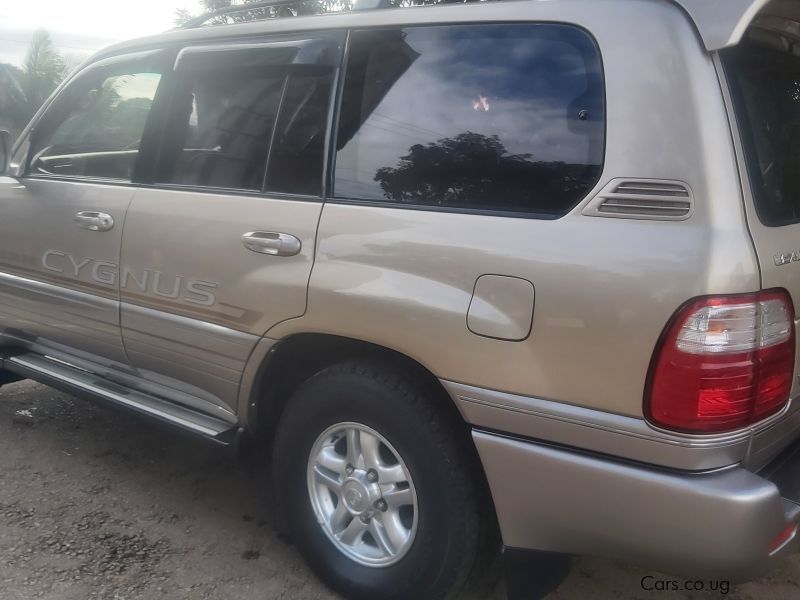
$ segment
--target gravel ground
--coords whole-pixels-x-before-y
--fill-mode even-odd
[[[54,600],[200,600],[330,599],[337,598],[309,571],[291,544],[278,535],[268,490],[259,489],[253,466],[194,440],[178,437],[125,416],[28,381],[5,386],[0,391],[0,600],[43,598]],[[685,592],[643,591],[640,581],[649,575],[651,585],[665,576],[597,559],[577,559],[572,575],[550,598],[561,600],[639,598],[664,599],[720,597],[720,592]],[[800,598],[800,555],[783,561],[767,579],[732,588],[728,598],[785,600]],[[501,584],[493,590],[476,594],[494,600],[505,598]]]

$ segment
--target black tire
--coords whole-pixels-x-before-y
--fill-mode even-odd
[[[274,447],[274,477],[278,503],[295,543],[313,570],[331,587],[348,598],[417,599],[450,597],[462,587],[478,556],[480,527],[476,481],[464,445],[451,416],[440,410],[411,383],[388,368],[362,363],[347,363],[328,368],[303,383],[291,399],[280,420]],[[395,448],[410,471],[417,494],[418,520],[416,535],[410,549],[397,563],[382,567],[364,566],[348,557],[333,544],[316,520],[308,492],[307,469],[310,453],[318,436],[333,424],[356,421],[377,431]]]
[[[24,379],[24,377],[6,371],[0,370],[0,386],[10,383],[18,382]]]

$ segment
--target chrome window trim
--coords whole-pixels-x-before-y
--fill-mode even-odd
[[[526,219],[544,221],[553,221],[561,219],[571,214],[585,202],[586,198],[581,199],[579,203],[567,213],[563,215],[558,214],[527,212],[455,207],[405,203],[386,201],[357,199],[330,196],[325,199],[326,203],[341,205],[350,205],[377,208],[387,208],[397,210],[412,210],[416,211],[474,215],[515,219]],[[588,194],[590,196],[597,188],[596,184]]]
[[[93,177],[88,177],[61,175],[50,175],[41,173],[26,173],[18,178],[21,180],[35,180],[58,181],[71,183],[111,185],[125,187],[139,187],[139,184],[127,179],[117,179]]]
[[[134,187],[141,188],[170,191],[185,192],[189,193],[248,197],[289,201],[310,202],[322,203],[324,199],[318,195],[311,195],[295,194],[284,192],[276,192],[235,188],[227,188],[207,186],[194,186],[181,184],[161,183],[142,183],[138,184],[134,183]]]

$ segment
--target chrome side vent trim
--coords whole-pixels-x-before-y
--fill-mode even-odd
[[[613,179],[583,208],[582,215],[651,220],[686,220],[693,214],[693,195],[688,185],[678,181],[643,179]]]

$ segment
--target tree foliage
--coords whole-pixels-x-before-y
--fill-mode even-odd
[[[81,108],[74,111],[61,123],[48,141],[53,148],[52,153],[72,153],[86,151],[114,151],[138,148],[140,140],[152,102],[151,97],[130,97],[131,89],[141,89],[148,84],[147,79],[149,78],[154,91],[156,78],[151,74],[113,76],[86,90],[76,103]]]
[[[29,112],[22,84],[24,74],[21,69],[9,64],[0,64],[0,129],[8,129],[11,133],[12,137],[16,137],[24,125]]]
[[[8,127],[13,134],[18,134],[66,75],[66,67],[62,57],[55,48],[48,32],[44,30],[38,30],[33,34],[21,69],[7,64],[0,64],[0,120],[2,127]]]
[[[290,4],[280,6],[256,8],[211,18],[204,24],[226,24],[263,19],[351,11],[354,7],[357,0],[298,0]],[[487,0],[386,0],[387,5],[393,7],[408,7],[426,5],[489,1]],[[262,0],[243,0],[239,2],[232,0],[200,0],[205,14],[218,10],[238,6],[245,6]],[[184,9],[178,9],[175,13],[175,24],[182,27],[198,16],[190,13]],[[367,0],[371,3],[377,4],[380,0]]]
[[[476,206],[501,206],[504,199],[529,199],[534,205],[536,194],[562,195],[568,191],[582,188],[585,178],[580,177],[586,166],[566,164],[558,161],[548,162],[538,161],[529,153],[511,154],[497,135],[488,136],[472,132],[466,132],[433,143],[412,145],[395,167],[385,167],[378,170],[374,178],[380,185],[387,198],[399,203],[432,204],[467,207]]]
[[[27,51],[23,65],[24,76],[22,85],[28,102],[38,108],[49,96],[65,76],[65,67],[63,59],[54,46],[48,32],[44,30],[39,30],[34,33]]]

